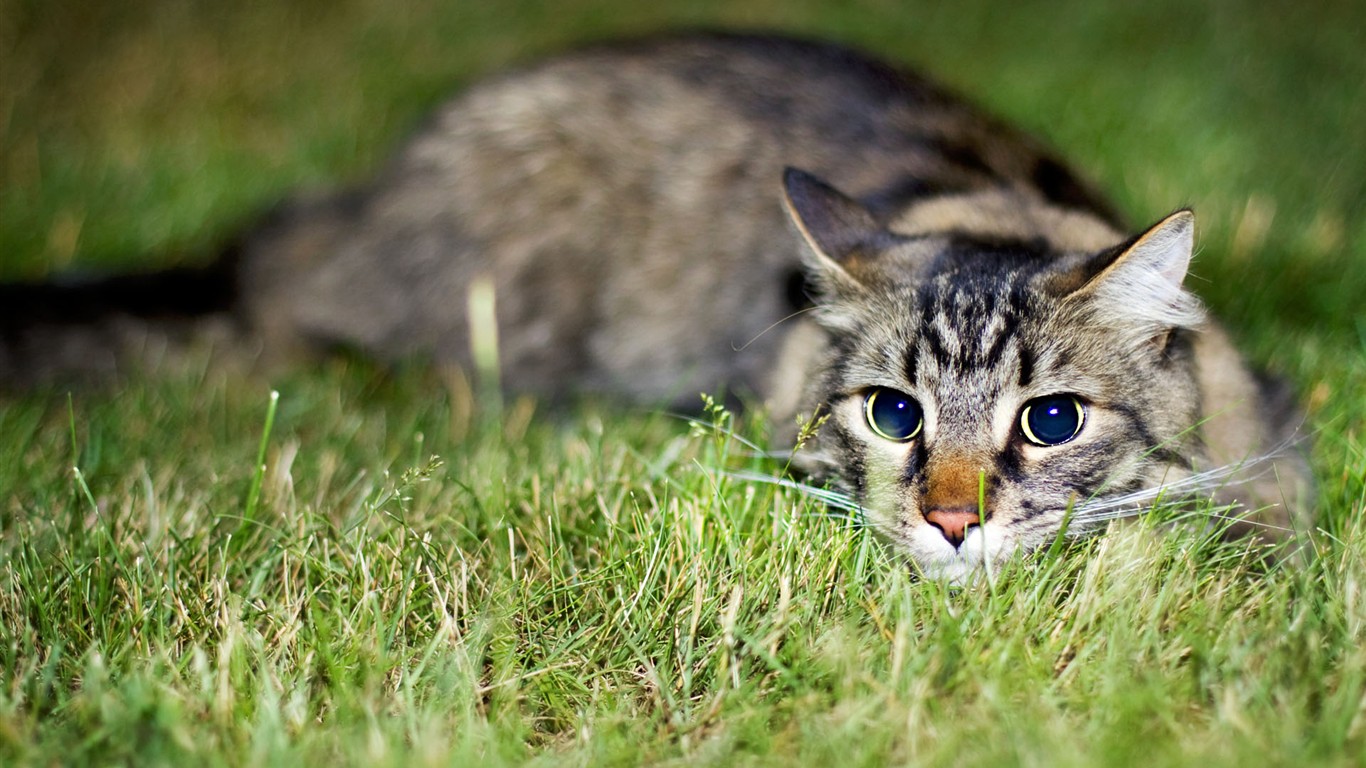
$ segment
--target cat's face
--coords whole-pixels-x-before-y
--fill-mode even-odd
[[[1101,254],[1055,254],[1038,244],[973,242],[962,237],[899,238],[884,232],[860,239],[844,229],[844,252],[830,230],[811,233],[831,206],[850,202],[826,197],[827,211],[815,210],[809,196],[793,202],[807,235],[820,250],[828,298],[817,312],[831,339],[830,357],[812,392],[829,413],[812,456],[818,470],[856,498],[868,524],[930,576],[959,580],[974,570],[1053,540],[1077,505],[1148,488],[1189,470],[1184,437],[1199,413],[1187,329],[1200,320],[1198,305],[1179,288],[1189,254],[1189,214],[1177,214],[1131,245]],[[837,214],[846,224],[859,218],[847,209]]]

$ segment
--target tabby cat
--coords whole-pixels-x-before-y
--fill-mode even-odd
[[[1290,445],[1300,417],[1283,388],[1252,372],[1182,284],[1194,245],[1194,216],[1183,209],[1132,236],[1109,205],[1036,142],[921,79],[839,46],[770,36],[713,34],[680,36],[586,50],[484,82],[445,105],[372,183],[352,192],[288,203],[215,267],[62,286],[8,286],[0,296],[0,381],[19,382],[128,363],[123,350],[225,320],[269,360],[347,346],[384,360],[417,357],[474,367],[481,343],[508,389],[553,397],[572,392],[623,395],[638,401],[695,403],[698,391],[748,392],[765,399],[779,424],[821,418],[815,437],[796,454],[801,470],[836,489],[831,503],[856,508],[872,528],[925,573],[954,580],[1057,536],[1135,512],[1158,496],[1211,495],[1241,505],[1242,527],[1276,540],[1306,527],[1307,467]]]

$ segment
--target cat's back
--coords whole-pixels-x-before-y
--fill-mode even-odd
[[[780,206],[779,179],[785,165],[807,168],[890,215],[918,197],[1004,188],[1108,216],[1104,203],[1028,137],[970,108],[930,82],[837,45],[757,35],[695,34],[591,48],[477,84],[439,110],[371,186],[352,197],[344,215],[325,205],[305,215],[323,224],[311,227],[288,221],[259,245],[261,284],[288,288],[254,290],[261,312],[290,334],[361,347],[388,358],[417,353],[467,363],[469,330],[465,299],[470,285],[484,278],[496,289],[503,369],[511,387],[536,391],[576,388],[623,391],[655,400],[723,385],[760,390],[783,334],[762,331],[801,305],[799,246]]]
[[[886,198],[873,200],[889,211],[902,207],[901,196],[962,192],[1000,185],[1037,192],[1052,202],[1110,215],[1108,205],[1028,135],[988,116],[915,72],[895,67],[838,44],[772,35],[697,33],[591,47],[477,84],[438,113],[428,130],[411,143],[391,170],[409,181],[426,170],[440,176],[458,156],[464,163],[490,157],[505,176],[526,162],[528,172],[562,171],[574,185],[595,172],[606,183],[650,177],[657,182],[688,178],[689,173],[716,175],[719,171],[780,171],[784,165],[799,165],[857,195]],[[771,173],[752,186],[703,188],[699,199],[720,208],[739,195],[756,195],[773,205],[779,183]],[[549,155],[560,157],[564,166],[546,168]]]

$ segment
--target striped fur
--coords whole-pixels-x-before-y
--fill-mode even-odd
[[[870,219],[857,214],[860,204],[804,173],[788,172],[788,204],[812,250],[809,262],[827,291],[816,317],[830,339],[807,394],[806,409],[824,408],[832,417],[805,466],[846,490],[868,523],[930,575],[960,580],[985,565],[1053,540],[1067,521],[1075,533],[1137,510],[1162,495],[1174,499],[1203,494],[1237,505],[1241,528],[1277,542],[1306,527],[1304,492],[1310,482],[1302,457],[1287,447],[1298,419],[1291,413],[1272,410],[1244,366],[1201,352],[1228,347],[1195,298],[1181,287],[1193,246],[1193,216],[1180,210],[1133,239],[1089,225],[1070,233],[1065,214],[1039,198],[1016,198],[1017,219],[1003,227],[966,206],[957,222],[948,208],[935,213],[942,230],[906,234],[894,220],[869,232]],[[1086,417],[1076,438],[1054,447],[1031,444],[1020,426],[1024,406],[1037,397],[1075,394],[1084,405]],[[924,429],[915,439],[901,443],[881,437],[869,426],[864,401],[878,387],[909,394],[924,408]],[[970,509],[979,519],[958,542],[932,521],[932,509]],[[1231,420],[1246,440],[1240,445],[1210,445]],[[1234,403],[1225,396],[1235,389],[1252,395]],[[1219,367],[1217,380],[1200,369],[1213,362]],[[1280,480],[1258,486],[1270,471]],[[917,221],[914,204],[901,215]],[[1230,465],[1211,466],[1214,454]]]
[[[781,424],[820,411],[832,416],[800,461],[819,480],[830,480],[896,549],[929,572],[952,577],[1055,536],[1067,506],[1090,504],[1099,519],[1182,477],[1240,479],[1218,471],[1284,444],[1297,420],[1294,409],[1274,400],[1181,285],[1193,238],[1193,217],[1181,212],[1136,237],[1127,237],[1109,205],[1039,143],[967,105],[931,82],[839,46],[772,36],[712,34],[680,36],[584,50],[479,84],[442,107],[372,183],[343,194],[290,202],[244,239],[214,276],[226,285],[191,293],[208,297],[200,309],[176,305],[173,318],[124,301],[120,280],[84,282],[78,293],[44,285],[41,301],[24,301],[17,287],[0,311],[0,384],[121,367],[108,345],[136,346],[173,328],[178,339],[198,315],[234,330],[265,360],[292,360],[343,346],[388,361],[420,356],[444,365],[471,366],[476,335],[508,388],[552,397],[583,392],[696,405],[696,392],[720,389],[763,396]],[[1086,402],[1087,423],[1079,438],[1050,450],[1020,442],[1018,420],[1023,401],[1070,392]],[[904,444],[880,440],[869,431],[862,403],[874,386],[912,394],[926,410],[923,434]],[[1304,527],[1279,494],[1308,480],[1303,461],[1292,455],[1274,461],[1274,473],[1232,492],[1279,528]],[[984,490],[983,519],[956,548],[927,518],[926,499],[944,509],[969,507]],[[141,296],[183,291],[184,274],[136,280]],[[52,316],[69,298],[98,308],[96,315]]]

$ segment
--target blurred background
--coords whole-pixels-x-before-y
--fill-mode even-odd
[[[1202,247],[1191,282],[1265,359],[1294,345],[1287,367],[1306,371],[1317,357],[1366,348],[1358,296],[1366,295],[1366,50],[1366,5],[1356,0],[1288,2],[1156,0],[1144,3],[857,0],[662,0],[646,3],[617,0],[247,0],[232,3],[188,0],[0,0],[0,280],[29,279],[72,268],[126,269],[209,260],[225,240],[290,191],[362,181],[433,106],[473,78],[583,42],[691,27],[775,29],[850,43],[924,70],[996,113],[1039,133],[1099,184],[1139,226],[1185,204],[1196,207]]]

